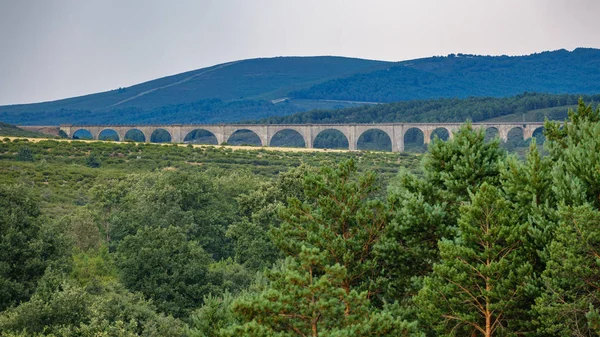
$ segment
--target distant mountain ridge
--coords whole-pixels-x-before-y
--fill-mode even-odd
[[[600,50],[579,48],[573,51],[560,50],[523,56],[481,56],[461,54],[396,62],[388,62],[329,56],[264,58],[236,61],[165,77],[128,87],[100,93],[48,102],[18,105],[0,106],[0,120],[14,124],[113,123],[221,123],[288,115],[314,109],[330,109],[348,107],[354,102],[389,102],[446,98],[487,97],[506,97],[528,92],[571,94],[600,94]]]

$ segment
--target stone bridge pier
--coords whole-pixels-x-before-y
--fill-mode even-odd
[[[185,125],[181,124],[169,125],[61,125],[60,130],[64,131],[71,139],[78,130],[85,130],[89,131],[93,139],[99,139],[101,133],[106,130],[112,130],[116,132],[120,141],[124,140],[128,132],[132,130],[139,130],[144,136],[146,142],[151,142],[153,133],[160,129],[164,130],[170,134],[171,142],[182,143],[191,132],[197,130],[204,130],[214,135],[219,145],[228,142],[233,134],[242,130],[247,130],[254,133],[260,140],[262,146],[270,146],[273,138],[280,132],[286,130],[294,131],[302,137],[307,148],[313,148],[315,141],[320,134],[327,130],[336,130],[346,137],[349,145],[349,150],[357,150],[362,135],[371,130],[377,130],[386,134],[389,138],[394,152],[404,151],[405,138],[408,131],[414,129],[422,134],[425,145],[430,143],[436,130],[445,130],[451,139],[462,123],[379,123],[377,124],[271,124],[267,125],[251,124],[231,124]],[[473,128],[490,129],[497,129],[498,136],[503,142],[507,142],[510,131],[514,129],[520,130],[524,140],[531,138],[535,131],[543,127],[543,123],[473,123]]]

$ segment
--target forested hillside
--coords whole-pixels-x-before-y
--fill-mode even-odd
[[[259,120],[257,123],[279,124],[314,123],[374,123],[397,122],[463,122],[467,120],[478,122],[505,116],[505,121],[530,121],[543,122],[545,118],[553,120],[566,118],[568,109],[574,107],[577,103],[580,95],[524,93],[516,96],[503,98],[481,97],[472,97],[464,99],[451,98],[445,99],[421,100],[364,106],[334,110],[316,110],[298,113],[288,116],[272,117]],[[600,102],[600,95],[583,95],[584,100],[592,102]]]
[[[192,71],[102,93],[42,103],[6,106],[0,106],[0,120],[8,123],[36,125],[68,123],[98,124],[103,123],[216,123],[258,119],[274,116],[283,116],[314,109],[334,109],[346,107],[354,102],[387,102],[478,97],[505,97],[530,92],[562,94],[600,94],[600,49],[577,49],[572,52],[562,50],[517,57],[499,56],[452,55],[445,57],[434,57],[393,63],[338,57],[284,57],[238,61]]]
[[[579,48],[571,52],[562,50],[517,57],[468,55],[462,54],[406,61],[386,69],[364,74],[357,74],[344,78],[335,79],[309,88],[293,92],[292,97],[308,99],[323,99],[386,102],[447,97],[463,98],[473,96],[486,96],[499,97],[516,95],[523,92],[566,93],[592,94],[600,92],[600,50]]]
[[[576,111],[569,111],[567,123],[546,122],[546,157],[534,143],[523,161],[502,151],[497,140],[486,140],[484,133],[466,124],[449,141],[432,143],[424,156],[362,152],[298,154],[129,143],[1,140],[0,149],[0,256],[0,336],[211,336],[230,337],[371,336],[376,337],[423,336],[600,336],[600,238],[597,232],[600,224],[600,109],[580,102]]]

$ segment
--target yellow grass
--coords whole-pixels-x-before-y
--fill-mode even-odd
[[[239,150],[262,150],[286,152],[349,152],[349,150],[341,149],[323,149],[311,148],[313,149],[305,148],[283,147],[271,147],[249,146],[214,145],[192,144],[193,148],[204,148],[213,147],[229,149],[234,151]],[[0,139],[8,138],[12,140],[17,139],[26,139],[32,142],[37,142],[46,140],[50,140],[66,142],[71,142],[75,141],[84,142],[94,142],[117,143],[131,143],[129,142],[117,142],[113,141],[91,140],[83,140],[61,139],[39,138],[15,137],[4,137],[0,136]],[[178,143],[151,143],[158,145],[167,145],[171,146],[176,144],[178,146],[188,146],[188,144]]]

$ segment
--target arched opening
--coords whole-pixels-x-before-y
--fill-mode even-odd
[[[78,129],[73,133],[72,138],[75,139],[88,140],[92,140],[93,138],[93,137],[90,131],[86,129]]]
[[[171,142],[172,138],[170,133],[167,130],[163,129],[157,129],[152,132],[150,139],[151,142],[156,143],[164,143]]]
[[[436,139],[436,135],[438,140],[446,141],[450,138],[450,134],[448,130],[445,128],[441,127],[434,130],[433,131],[431,134],[431,139],[432,141]]]
[[[124,141],[144,142],[146,141],[146,138],[143,132],[138,129],[131,129],[126,132],[124,136]]]
[[[114,130],[112,129],[105,129],[101,131],[98,137],[99,140],[112,141],[120,141],[118,133]]]
[[[349,149],[349,143],[347,138],[341,131],[334,129],[327,129],[320,132],[315,138],[313,145],[314,148],[337,149]]]
[[[357,142],[357,149],[360,150],[388,151],[392,151],[392,144],[391,139],[387,133],[381,130],[377,129],[369,129],[361,134]]]
[[[521,147],[525,147],[527,146],[527,142],[523,139],[523,129],[519,127],[515,127],[510,130],[509,131],[507,135],[507,140],[504,146],[506,149],[511,150]]]
[[[285,129],[279,131],[273,135],[270,142],[270,146],[277,147],[305,147],[306,145],[303,137],[298,131],[291,129]]]
[[[499,137],[499,131],[498,129],[494,127],[490,127],[485,130],[485,138],[484,138],[486,142],[489,142]]]
[[[426,152],[427,146],[424,142],[424,135],[422,131],[418,128],[410,128],[405,132],[404,137],[404,150],[407,152]]]
[[[536,143],[537,145],[541,145],[545,143],[544,127],[540,127],[536,129],[535,129],[532,135],[532,137],[536,139]]]
[[[184,139],[184,143],[204,144],[213,145],[219,145],[216,136],[212,132],[202,129],[195,129],[190,132],[186,135]]]
[[[249,146],[263,146],[259,136],[255,132],[245,129],[241,129],[243,130],[238,130],[231,135],[227,141],[228,145]]]

